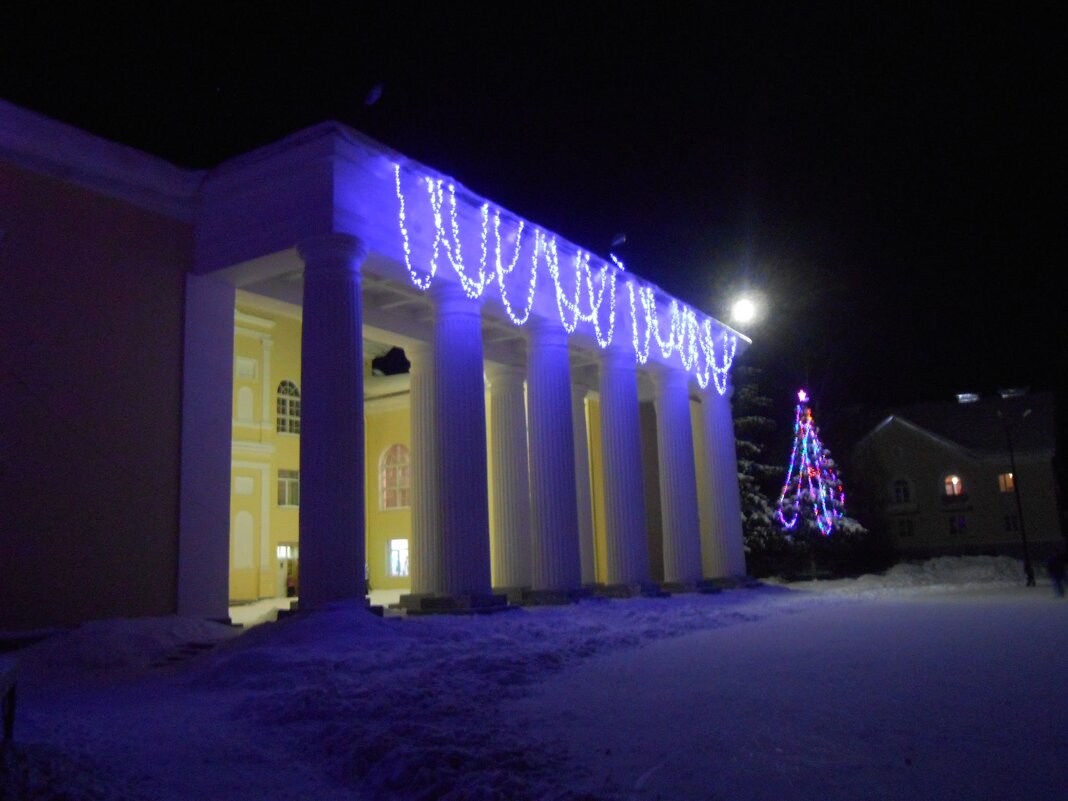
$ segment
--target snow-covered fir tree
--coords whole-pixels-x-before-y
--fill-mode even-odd
[[[733,375],[734,393],[732,397],[732,409],[735,432],[743,528],[746,550],[752,557],[783,549],[784,538],[777,520],[771,493],[784,468],[779,465],[769,465],[762,459],[768,451],[769,440],[777,425],[769,415],[774,405],[772,399],[765,395],[761,386],[763,370],[750,366],[736,366]]]

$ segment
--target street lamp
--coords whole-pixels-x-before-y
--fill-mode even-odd
[[[741,297],[734,302],[731,309],[732,321],[742,324],[746,324],[752,322],[756,315],[757,310],[754,301],[747,297]]]
[[[759,323],[764,315],[765,299],[763,294],[759,291],[750,290],[735,297],[729,309],[731,321],[735,326],[745,327]]]
[[[1019,491],[1019,479],[1015,465],[1013,444],[1011,433],[1011,429],[1014,422],[1022,421],[1032,413],[1029,407],[1020,416],[1018,421],[1012,421],[998,408],[997,414],[1004,427],[1009,453],[1013,490],[1019,523],[1023,551],[1024,565],[1026,577],[1026,586],[1031,587],[1036,585],[1034,573],[1030,560],[1026,535],[1024,519]]]

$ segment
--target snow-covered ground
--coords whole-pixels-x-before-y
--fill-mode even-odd
[[[975,556],[898,566],[883,576],[733,590],[714,595],[584,602],[570,607],[534,608],[480,617],[376,617],[348,604],[242,630],[183,618],[101,621],[22,650],[16,742],[0,748],[0,799],[397,799],[661,799],[706,801],[754,799],[1057,799],[1068,798],[1068,600],[1055,598],[1047,583],[1027,590],[1017,561]]]

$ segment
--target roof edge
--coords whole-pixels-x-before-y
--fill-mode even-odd
[[[177,166],[165,160],[123,144],[103,138],[71,125],[0,99],[0,156],[23,168],[63,180],[157,213],[187,222],[193,222],[196,206],[195,195],[206,173]]]

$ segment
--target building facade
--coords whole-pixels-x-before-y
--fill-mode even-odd
[[[1006,393],[1006,397],[961,396],[964,402],[926,403],[895,410],[857,443],[853,455],[852,477],[855,503],[874,524],[877,520],[903,557],[921,557],[956,554],[1001,554],[1021,557],[1026,536],[1030,557],[1037,562],[1066,547],[1060,524],[1056,460],[1055,410],[1051,393]]]
[[[7,403],[0,464],[11,494],[0,521],[14,571],[4,586],[0,630],[68,625],[94,617],[175,613],[224,619],[230,602],[297,593],[305,607],[363,596],[366,585],[404,590],[412,610],[488,605],[511,598],[567,598],[589,584],[626,594],[654,581],[683,590],[703,579],[745,574],[728,384],[730,364],[748,345],[746,338],[661,292],[614,261],[607,262],[343,126],[328,122],[205,171],[188,171],[5,103],[0,128],[3,206],[0,283],[10,313],[1,327]],[[401,348],[410,364],[408,373],[377,376],[372,358]]]

